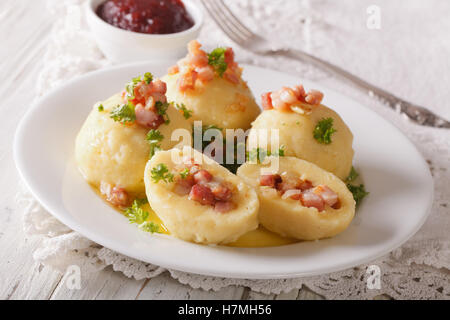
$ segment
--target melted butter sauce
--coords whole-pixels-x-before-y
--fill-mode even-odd
[[[157,225],[159,226],[159,231],[160,233],[169,235],[170,233],[161,220],[157,215],[152,209],[149,204],[146,204],[141,207],[141,208],[146,211],[149,212],[149,215],[147,219],[148,222],[152,222]]]
[[[274,233],[260,226],[258,229],[249,232],[243,235],[237,240],[231,243],[226,244],[225,246],[236,247],[249,248],[270,247],[286,245],[298,242],[298,240],[287,238]],[[148,222],[152,222],[159,226],[159,232],[163,234],[170,235],[170,233],[156,213],[153,211],[149,204],[144,204],[141,208],[149,213],[147,220]],[[100,193],[99,188],[93,187],[94,191],[111,207],[121,214],[124,215],[123,211],[107,202],[104,196]],[[133,198],[143,198],[143,195],[134,195]]]

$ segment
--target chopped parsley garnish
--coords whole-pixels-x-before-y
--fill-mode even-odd
[[[144,223],[147,219],[149,215],[148,211],[144,211],[141,207],[143,203],[142,202],[138,200],[134,200],[132,206],[125,209],[125,213],[131,223],[135,223],[140,224]]]
[[[160,131],[156,129],[152,129],[148,132],[147,136],[147,140],[152,141],[162,141],[164,137],[160,132]]]
[[[264,149],[258,147],[258,148],[253,149],[248,152],[247,153],[247,157],[248,161],[253,162],[263,162],[266,157],[267,157],[267,151]]]
[[[285,146],[283,144],[278,150],[271,154],[270,155],[270,151],[268,155],[277,156],[281,157],[285,156],[285,149],[284,151]]]
[[[136,86],[139,82],[143,81],[147,84],[150,84],[153,80],[153,76],[150,72],[146,72],[143,77],[143,80],[141,76],[138,76],[132,79],[131,82],[128,83],[125,88],[128,94],[128,98],[131,99],[131,100],[135,98],[134,91],[134,90]]]
[[[204,149],[210,144],[214,142],[214,140],[212,141],[208,141],[204,139],[205,133],[209,130],[217,130],[221,133],[223,129],[215,125],[209,125],[197,126],[193,124],[192,126],[193,128],[192,133],[193,141],[193,143],[198,134],[198,136],[200,136],[202,143],[202,149],[197,151],[203,152]],[[225,144],[225,138],[224,140],[224,146]]]
[[[221,78],[228,67],[226,62],[225,61],[225,56],[226,48],[220,47],[215,49],[210,53],[208,55],[208,60],[209,66],[210,64]]]
[[[353,166],[352,166],[351,170],[348,176],[345,181],[348,182],[354,182],[352,181],[356,180],[359,175]]]
[[[147,134],[146,139],[150,145],[150,157],[151,159],[156,152],[156,151],[160,151],[161,147],[160,143],[164,138],[164,137],[159,130],[155,129],[151,129]]]
[[[146,198],[140,198],[133,200],[136,201],[139,206],[140,206],[144,205],[148,203],[148,199]]]
[[[215,130],[221,132],[223,129],[215,125],[211,125],[203,126],[193,125],[193,147],[198,151],[203,153],[206,147],[215,142],[215,150],[213,150],[217,156],[217,149],[223,148],[222,150],[224,162],[217,160],[220,164],[231,172],[235,174],[242,163],[250,159],[257,161],[260,159],[261,163],[268,156],[285,156],[285,150],[283,145],[276,151],[272,153],[260,148],[253,149],[249,152],[245,152],[246,148],[245,142],[239,142],[237,138],[232,142],[234,146],[233,148],[227,148],[227,139],[223,138],[222,143],[216,143],[215,139],[216,139],[215,135],[211,134],[212,138],[210,142],[204,138],[208,130]],[[201,145],[197,146],[195,142],[199,137],[201,140]],[[225,159],[233,159],[233,161],[225,161]]]
[[[140,207],[148,201],[145,199],[135,199],[131,207],[125,209],[124,213],[128,218],[130,223],[136,223],[141,230],[152,233],[159,233],[159,226],[151,221],[147,221],[148,217],[149,217],[149,213]]]
[[[359,176],[359,175],[353,166],[352,166],[351,170],[348,176],[345,181],[347,186],[347,187],[352,194],[357,206],[361,203],[362,199],[368,195],[370,193],[365,190],[365,186],[363,184],[355,185],[351,183],[355,181]]]
[[[364,186],[363,184],[357,185],[353,185],[348,183],[347,186],[347,187],[352,194],[357,206],[359,205],[363,198],[367,196],[370,193],[366,191]]]
[[[174,177],[172,173],[170,173],[166,165],[164,164],[158,164],[158,165],[154,167],[151,171],[151,177],[154,183],[157,183],[162,180],[163,181],[167,183],[168,182],[173,182]]]
[[[119,122],[124,124],[126,123],[130,123],[134,122],[136,118],[134,105],[130,103],[119,105],[118,105],[110,112],[110,116],[114,121]]]
[[[208,126],[203,126],[202,128],[203,132],[207,132],[205,131],[212,129],[221,131],[224,129],[222,128],[221,128],[216,125],[206,125]]]
[[[180,172],[180,175],[182,179],[186,179],[189,175],[190,171],[188,168],[186,168]]]
[[[160,101],[156,101],[155,106],[156,109],[158,114],[164,118],[165,124],[169,124],[170,122],[170,120],[167,114],[167,110],[169,106],[169,103],[166,102],[164,103]]]
[[[284,156],[285,154],[284,150],[284,146],[281,146],[278,150],[274,152],[268,151],[259,147],[251,150],[247,153],[247,160],[251,162],[256,162],[260,163],[264,162],[265,158],[269,156]]]
[[[208,130],[213,130],[217,131],[222,132],[223,129],[215,125],[198,126],[193,124],[192,136],[193,146],[195,148],[200,152],[204,153],[203,152],[206,147],[215,142],[216,137],[212,134],[212,141],[205,140],[205,135]],[[231,151],[226,147],[227,141],[224,137],[222,141],[221,147],[225,154],[224,155],[225,159],[234,158],[233,163],[227,163],[227,161],[219,161],[220,165],[224,167],[234,174],[236,173],[238,168],[242,163],[238,163],[238,154],[241,149],[243,153],[245,149],[245,143],[242,147],[237,141],[233,141],[234,147]],[[196,146],[195,142],[198,136],[201,140],[201,148]],[[208,133],[214,133],[213,131]]]
[[[150,84],[153,80],[153,76],[150,72],[146,72],[144,75],[144,79],[143,80],[146,84]]]
[[[185,119],[190,119],[188,118],[192,117],[192,111],[186,108],[186,107],[183,103],[179,104],[177,103],[175,104],[174,104],[176,109],[182,112]]]
[[[239,162],[239,155],[245,152],[245,143],[238,143],[238,141],[237,140],[233,141],[233,146],[234,144],[233,150],[228,150],[228,148],[226,148],[226,139],[224,139],[225,159],[229,157],[233,158],[233,162],[228,164],[225,160],[223,164],[220,164],[231,172],[235,174],[242,163]]]
[[[319,121],[316,126],[313,132],[314,137],[319,143],[324,144],[329,144],[332,142],[331,137],[332,134],[337,131],[333,128],[333,118],[329,117],[331,118],[324,118]]]
[[[128,99],[130,99],[131,100],[135,98],[135,95],[134,90],[137,84],[141,81],[141,77],[139,76],[134,78],[126,85],[125,90],[126,90]]]
[[[103,112],[104,111],[104,107],[101,103],[99,106],[98,104],[98,110],[99,112]]]
[[[143,230],[144,231],[152,233],[160,233],[159,228],[159,226],[153,222],[149,221],[146,221],[140,225],[139,224],[139,228]]]

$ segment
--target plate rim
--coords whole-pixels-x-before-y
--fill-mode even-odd
[[[146,261],[137,255],[131,254],[119,245],[120,249],[117,249],[117,241],[111,250],[116,251],[127,256],[143,261],[156,264],[161,267],[174,270],[208,276],[242,279],[285,279],[319,275],[340,271],[359,265],[365,264],[381,257],[401,246],[418,232],[430,215],[434,197],[434,181],[424,158],[413,142],[397,127],[377,113],[363,104],[344,94],[336,90],[331,89],[324,85],[320,84],[321,90],[326,90],[335,93],[348,99],[364,108],[381,121],[385,123],[405,139],[418,155],[427,173],[427,179],[431,186],[430,191],[427,208],[420,220],[400,242],[400,240],[376,254],[367,257],[354,260],[331,267],[320,267],[310,272],[299,272],[262,274],[236,273],[225,275],[219,271],[216,272],[210,269],[199,267],[194,270],[190,268],[184,268],[180,269],[180,265],[173,265],[169,263],[161,263]],[[13,142],[13,158],[20,177],[34,198],[55,218],[70,228],[91,240],[109,249],[111,240],[99,237],[87,228],[76,221],[59,212],[40,197],[39,191],[31,186],[27,177],[25,166],[23,162],[23,157],[20,156],[20,144],[26,131],[24,127],[42,101],[51,96],[56,94],[60,91],[66,89],[75,83],[82,82],[99,74],[158,63],[154,61],[142,61],[117,65],[92,71],[69,80],[60,85],[53,88],[40,98],[35,100],[22,118],[16,129]],[[268,71],[284,75],[293,76],[302,79],[302,77],[288,72],[281,72],[277,70],[246,64],[242,64],[243,68],[258,69],[261,71]],[[151,237],[159,237],[159,235],[148,235]],[[257,250],[263,250],[266,248],[254,248]],[[309,82],[315,83],[317,82],[306,79]]]

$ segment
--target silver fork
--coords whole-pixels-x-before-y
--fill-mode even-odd
[[[425,108],[411,103],[401,99],[390,93],[373,85],[354,75],[330,63],[299,50],[272,47],[268,40],[260,36],[255,34],[244,25],[238,19],[222,0],[201,0],[202,4],[225,34],[232,40],[242,47],[257,54],[266,55],[272,55],[276,54],[285,56],[294,59],[299,59],[338,77],[343,80],[355,85],[369,94],[387,103],[391,108],[404,114],[411,120],[417,124],[427,126],[439,128],[450,128],[450,122],[442,118]]]

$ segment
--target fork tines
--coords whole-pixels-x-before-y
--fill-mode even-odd
[[[223,1],[224,0],[200,0],[205,8],[224,33],[235,42],[239,44],[243,44],[244,43],[254,36],[253,32],[249,30],[246,26],[242,24]]]

